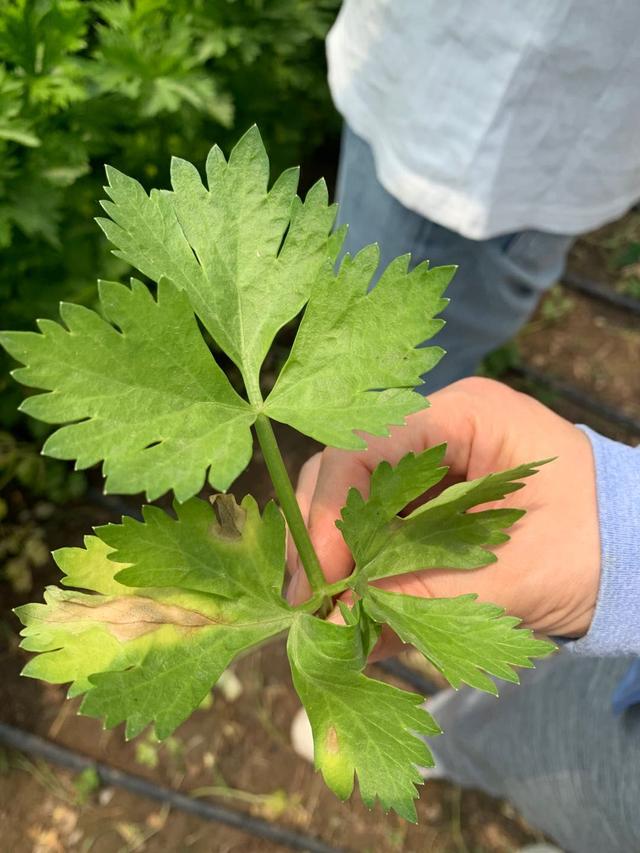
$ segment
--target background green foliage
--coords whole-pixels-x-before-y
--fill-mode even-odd
[[[89,303],[96,299],[95,278],[122,278],[128,267],[110,254],[110,248],[93,221],[105,181],[103,163],[110,163],[145,184],[165,185],[170,154],[202,162],[213,140],[228,146],[251,124],[258,123],[271,153],[274,173],[306,156],[338,129],[325,82],[324,37],[336,13],[339,0],[0,0],[0,329],[32,328],[35,318],[55,315],[60,298]],[[0,430],[10,431],[20,439],[11,452],[11,471],[34,471],[34,478],[20,477],[45,494],[52,476],[35,464],[28,443],[34,424],[16,413],[22,391],[8,378],[8,358],[0,355]],[[9,479],[9,469],[0,459],[0,483]],[[56,499],[65,496],[55,471]]]

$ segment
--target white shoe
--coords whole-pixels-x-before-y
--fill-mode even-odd
[[[314,744],[311,726],[304,707],[301,707],[296,713],[293,719],[290,730],[291,743],[296,753],[310,763],[314,763]]]

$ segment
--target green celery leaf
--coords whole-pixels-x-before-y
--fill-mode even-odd
[[[427,401],[414,390],[422,375],[438,362],[444,352],[438,347],[416,348],[419,344],[433,336],[445,323],[433,317],[448,304],[442,295],[455,270],[454,266],[429,269],[426,262],[409,271],[409,256],[399,257],[387,267],[375,288],[368,293],[368,288],[379,261],[379,248],[374,245],[364,249],[353,258],[346,256],[336,277],[330,267],[326,267],[313,290],[292,350],[265,405],[266,414],[328,445],[346,448],[363,448],[366,442],[353,432],[358,429],[374,435],[387,435],[389,425],[402,423],[407,415],[426,407]]]
[[[165,274],[186,292],[196,312],[218,344],[240,369],[250,390],[257,389],[259,369],[277,331],[301,310],[321,269],[333,263],[341,244],[341,233],[329,235],[335,216],[335,206],[329,206],[326,186],[320,181],[309,192],[304,203],[296,196],[298,169],[285,170],[268,192],[269,162],[259,132],[254,126],[238,141],[227,162],[217,145],[210,151],[206,166],[208,189],[204,187],[197,169],[186,161],[174,158],[171,169],[173,192],[152,191],[149,197],[137,182],[114,169],[108,169],[110,201],[102,203],[111,220],[98,220],[108,239],[117,246],[116,254],[156,281]]]
[[[86,537],[85,548],[64,548],[54,554],[65,575],[63,585],[92,591],[46,589],[45,604],[33,604],[18,608],[17,613],[24,625],[22,647],[40,653],[27,664],[23,674],[56,683],[71,682],[69,696],[85,693],[80,713],[102,718],[110,728],[126,720],[127,737],[134,737],[154,721],[157,735],[163,739],[194,711],[231,661],[242,652],[287,628],[294,614],[282,599],[266,598],[255,578],[250,551],[266,576],[261,582],[274,590],[283,583],[285,538],[283,520],[272,508],[261,521],[255,514],[255,504],[250,501],[243,509],[252,516],[246,523],[248,560],[229,561],[225,539],[216,525],[211,508],[205,505],[198,510],[192,501],[178,523],[202,543],[202,527],[209,512],[211,580],[206,593],[174,586],[137,588],[123,585],[116,577],[128,564],[113,562],[113,550],[97,537]],[[182,561],[194,560],[194,573],[201,571],[197,553],[189,552]],[[158,564],[167,563],[162,539],[157,546]],[[267,568],[262,550],[266,542],[273,560]],[[218,551],[225,571],[234,577],[225,579],[216,561]],[[236,597],[225,597],[235,583]],[[142,561],[153,560],[149,548]],[[222,595],[217,594],[217,579],[221,582]]]
[[[393,809],[407,820],[416,821],[414,800],[418,794],[415,786],[423,782],[418,767],[433,766],[433,759],[421,735],[436,735],[440,730],[430,716],[421,706],[423,697],[369,678],[361,674],[371,645],[370,636],[359,628],[362,623],[340,626],[299,613],[295,618],[288,637],[288,651],[295,687],[305,707],[313,730],[316,767],[320,769],[327,784],[341,799],[351,796],[356,773],[363,802],[372,808],[377,797],[385,810]]]
[[[534,474],[547,460],[522,465],[506,471],[450,486],[405,517],[396,516],[406,493],[401,493],[399,481],[405,478],[410,481],[414,473],[424,477],[425,490],[439,481],[446,472],[437,466],[442,457],[443,447],[433,448],[415,456],[408,454],[392,472],[384,462],[385,489],[373,489],[371,499],[366,502],[356,489],[350,490],[341,520],[337,524],[352,552],[356,563],[352,584],[356,586],[362,582],[422,569],[434,568],[473,569],[495,562],[497,558],[489,549],[507,541],[509,537],[504,531],[524,515],[524,510],[510,508],[467,511],[485,503],[498,501],[523,487],[520,480]],[[398,484],[398,498],[395,499],[394,483]],[[416,497],[420,492],[417,482],[413,493]]]
[[[365,501],[354,487],[349,492],[346,505],[342,510],[342,520],[337,522],[353,554],[359,556],[361,562],[371,550],[375,550],[377,539],[386,539],[386,525],[412,501],[424,494],[430,488],[438,484],[447,473],[447,467],[441,465],[447,445],[438,445],[417,455],[409,453],[400,460],[394,469],[386,460],[378,464],[371,477],[369,497]]]
[[[517,628],[520,622],[517,618],[504,615],[504,610],[492,604],[478,602],[475,594],[437,600],[384,591],[369,585],[365,591],[364,604],[366,612],[379,623],[387,623],[404,642],[412,644],[439,670],[455,689],[463,684],[498,695],[496,685],[485,673],[516,683],[519,679],[512,667],[532,668],[531,657],[544,657],[556,649],[552,643],[534,638],[530,630]]]
[[[214,499],[217,506],[222,502],[234,512],[234,522],[225,526],[216,517],[211,504],[195,498],[184,504],[175,504],[176,519],[154,506],[143,507],[143,522],[125,516],[121,524],[109,524],[95,529],[97,535],[114,550],[109,557],[113,562],[131,564],[117,573],[116,580],[128,586],[139,587],[172,586],[234,598],[242,595],[261,596],[266,601],[280,601],[282,589],[281,554],[284,531],[284,519],[275,503],[269,502],[261,519],[257,504],[251,496],[246,496],[238,508],[232,496],[218,496]],[[244,570],[250,565],[250,573]]]
[[[66,327],[48,320],[39,322],[40,332],[7,332],[0,335],[0,341],[12,356],[27,366],[13,372],[20,382],[52,392],[26,398],[20,409],[48,423],[67,423],[48,438],[42,452],[60,459],[77,459],[77,468],[86,468],[103,459],[107,491],[129,493],[144,491],[151,500],[172,488],[179,500],[185,500],[201,490],[209,467],[209,482],[224,491],[249,462],[252,450],[251,425],[256,417],[247,403],[236,394],[203,340],[187,298],[166,279],[162,279],[156,302],[146,287],[134,280],[131,288],[112,282],[100,283],[101,306],[106,320],[84,306],[62,303],[60,311]]]

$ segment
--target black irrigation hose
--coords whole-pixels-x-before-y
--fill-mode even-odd
[[[346,853],[345,849],[334,848],[315,838],[279,826],[222,805],[205,802],[151,782],[138,776],[123,772],[10,725],[0,723],[0,743],[19,751],[40,757],[52,763],[77,771],[89,769],[95,770],[103,783],[125,789],[135,794],[144,796],[206,820],[217,822],[295,850],[308,851],[312,853]]]
[[[615,307],[640,316],[640,300],[623,294],[618,293],[612,289],[601,284],[581,277],[571,273],[566,273],[562,280],[562,284],[585,295],[605,302]]]
[[[528,380],[544,386],[573,403],[607,420],[640,435],[640,421],[594,399],[587,393],[565,381],[551,376],[528,365],[514,365],[509,369],[514,373]]]

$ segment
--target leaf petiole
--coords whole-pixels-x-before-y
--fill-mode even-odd
[[[301,562],[314,594],[320,593],[324,598],[326,583],[316,552],[312,544],[281,454],[269,419],[264,414],[258,414],[255,424],[255,431],[279,502],[300,557]]]
[[[325,584],[319,589],[315,591],[311,598],[299,605],[296,609],[302,612],[316,614],[322,618],[326,617],[333,608],[333,598],[348,589],[351,585],[352,576],[329,584]]]

